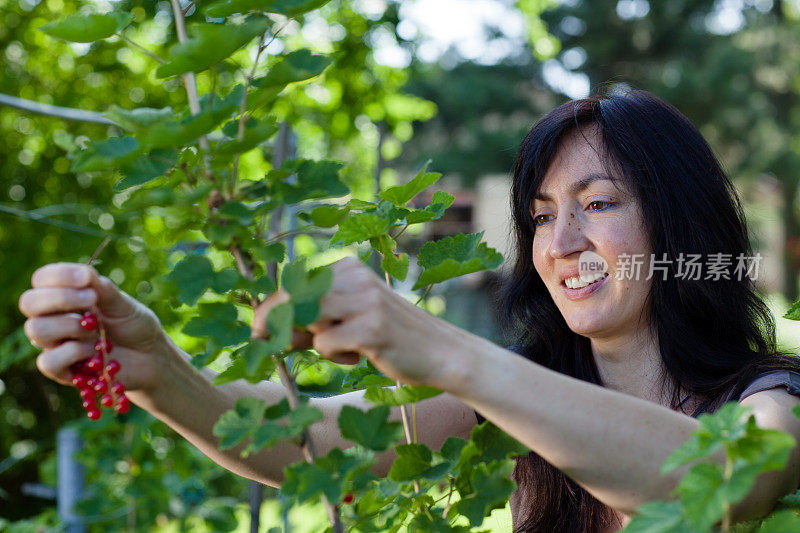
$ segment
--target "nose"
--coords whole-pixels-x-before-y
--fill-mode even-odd
[[[582,223],[578,217],[574,217],[574,213],[568,212],[561,216],[557,217],[553,222],[554,225],[548,250],[549,255],[555,259],[562,259],[574,253],[587,250],[588,241],[582,227]]]

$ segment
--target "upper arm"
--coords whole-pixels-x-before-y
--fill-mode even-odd
[[[779,471],[768,472],[760,476],[749,496],[739,505],[734,508],[734,513],[739,520],[760,517],[769,513],[780,498],[786,494],[795,491],[800,484],[800,446],[796,445],[791,451],[785,468]],[[800,444],[800,421],[792,412],[792,408],[800,403],[800,398],[792,395],[782,388],[773,388],[750,395],[742,400],[740,404],[752,407],[757,425],[762,428],[779,430],[788,433],[794,437],[796,443]]]
[[[477,423],[474,410],[452,395],[445,392],[437,396],[406,406],[413,439],[413,423],[416,418],[417,442],[424,444],[433,450],[439,450],[446,439],[451,436],[468,439],[472,429]],[[321,454],[327,454],[329,450],[335,447],[346,448],[354,444],[342,438],[338,426],[339,413],[345,404],[366,411],[375,406],[364,399],[364,389],[331,397],[314,399],[313,403],[322,410],[325,416],[324,422],[313,426],[311,430]],[[386,476],[396,456],[392,448],[390,450],[375,454],[378,462],[373,469],[378,475]],[[389,421],[401,421],[400,407],[392,407]],[[406,443],[404,439],[398,443]]]

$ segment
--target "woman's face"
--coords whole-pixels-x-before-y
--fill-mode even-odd
[[[536,226],[533,242],[533,264],[571,330],[587,337],[601,339],[633,334],[649,321],[649,312],[642,313],[651,282],[648,278],[651,249],[645,230],[639,200],[628,192],[619,173],[610,177],[598,153],[603,153],[596,126],[583,127],[585,139],[578,130],[564,138],[530,209]],[[598,258],[587,252],[599,255],[606,265],[587,274],[585,259]],[[638,277],[623,265],[636,263],[635,257],[639,258],[641,265]],[[583,260],[579,272],[579,257]],[[633,259],[625,259],[625,253]]]

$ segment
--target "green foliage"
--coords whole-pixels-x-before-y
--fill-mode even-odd
[[[365,412],[350,406],[343,406],[338,419],[339,428],[343,437],[371,450],[384,451],[389,448],[399,440],[403,433],[402,425],[398,422],[388,422],[389,408],[385,406],[379,406]]]
[[[480,242],[483,232],[477,234],[461,235],[446,237],[438,241],[426,243],[419,252],[419,263],[424,269],[414,287],[419,288],[478,271],[495,268],[501,264],[503,259],[501,254],[490,248],[484,243]]]
[[[85,15],[75,14],[47,24],[39,28],[44,32],[52,36],[73,42],[88,43],[107,38],[115,34],[130,23],[134,17],[128,13],[113,13],[100,15]]]

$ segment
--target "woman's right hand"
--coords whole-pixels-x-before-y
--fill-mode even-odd
[[[118,360],[122,367],[116,377],[129,391],[154,388],[157,384],[160,366],[164,364],[168,353],[169,340],[156,315],[147,307],[121,290],[107,277],[99,275],[92,266],[76,263],[52,263],[35,270],[31,280],[32,288],[20,295],[19,308],[28,319],[23,329],[33,345],[43,350],[37,359],[37,366],[44,375],[62,384],[71,384],[70,365],[92,355],[94,343],[98,337],[98,331],[85,331],[80,324],[81,315],[90,309],[96,314],[113,346],[109,358]]]

